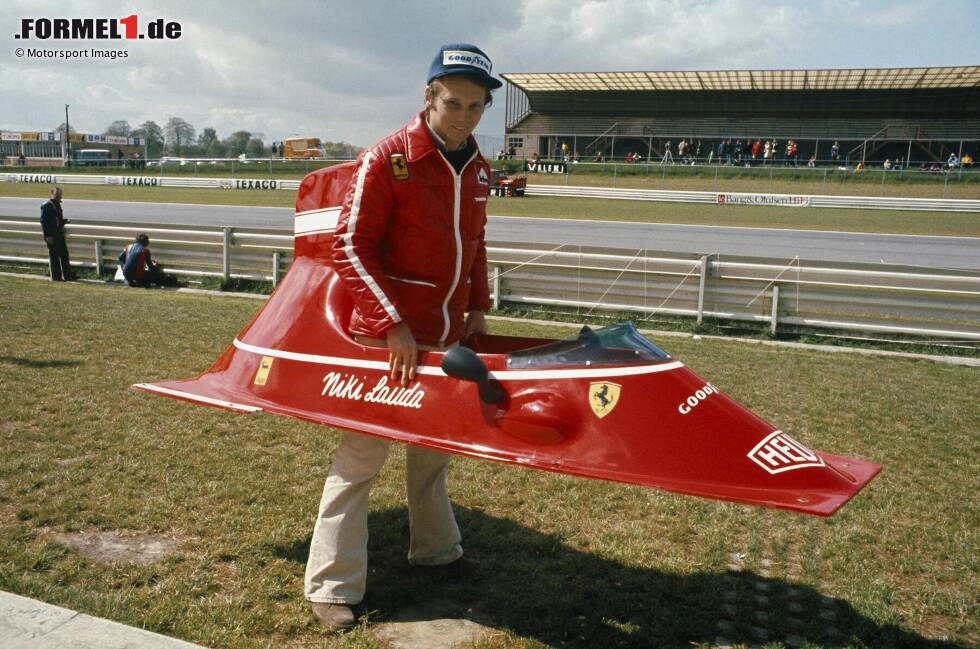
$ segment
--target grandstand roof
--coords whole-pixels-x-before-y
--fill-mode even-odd
[[[966,88],[980,87],[980,65],[949,67],[791,70],[727,70],[693,71],[528,73],[502,73],[502,77],[526,92],[609,91],[676,91],[787,90],[868,90]]]

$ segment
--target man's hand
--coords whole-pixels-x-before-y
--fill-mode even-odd
[[[407,324],[401,322],[389,329],[386,335],[390,352],[389,361],[391,372],[391,380],[400,381],[401,385],[406,386],[415,378],[418,361],[418,348],[413,335]]]
[[[485,319],[485,315],[483,311],[474,310],[467,313],[464,325],[464,329],[462,338],[464,339],[471,335],[476,333],[483,334],[487,334],[487,328]]]

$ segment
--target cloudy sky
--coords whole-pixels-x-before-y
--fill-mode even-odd
[[[64,103],[71,104],[71,125],[83,132],[101,133],[113,120],[123,119],[135,126],[150,118],[162,125],[172,116],[183,117],[199,131],[212,126],[222,138],[239,129],[262,133],[267,143],[291,135],[316,135],[325,139],[368,145],[401,125],[420,105],[428,65],[441,42],[467,41],[479,44],[494,60],[494,72],[749,69],[980,65],[980,4],[974,0],[811,0],[804,2],[765,0],[462,0],[434,2],[292,0],[288,2],[157,0],[153,2],[2,0],[0,18],[0,128],[7,130],[51,130],[64,121]],[[24,18],[119,18],[137,13],[141,27],[157,18],[181,23],[181,38],[169,41],[47,41],[15,39]],[[129,56],[113,60],[42,60],[16,56],[17,48],[125,50]],[[502,95],[477,132],[500,137],[503,131],[504,111]]]

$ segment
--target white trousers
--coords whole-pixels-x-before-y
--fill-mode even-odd
[[[305,573],[305,595],[310,602],[357,604],[363,599],[367,573],[367,558],[369,495],[371,485],[385,463],[391,442],[366,435],[344,432],[325,482]],[[462,557],[461,537],[447,493],[446,470],[450,458],[449,454],[409,445],[407,449],[406,479],[410,532],[409,562],[414,565],[442,565]]]

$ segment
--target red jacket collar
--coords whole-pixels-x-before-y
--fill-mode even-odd
[[[405,127],[406,135],[406,153],[408,162],[413,162],[418,160],[434,151],[439,150],[425,121],[424,111],[416,115]],[[474,137],[470,135],[467,140],[477,149],[477,158],[483,159]]]

